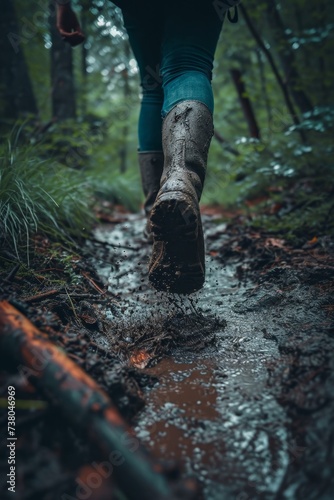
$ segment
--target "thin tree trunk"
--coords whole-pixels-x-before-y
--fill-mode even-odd
[[[128,110],[126,113],[125,122],[122,128],[122,144],[119,151],[120,161],[120,173],[122,174],[126,173],[127,167],[128,145],[127,145],[129,129],[128,123],[129,115]],[[124,76],[124,86],[123,90],[125,102],[127,102],[128,97],[130,93],[129,87],[128,76],[128,68],[125,68],[123,72]]]
[[[85,117],[87,113],[87,91],[88,93],[87,83],[88,77],[87,66],[88,50],[86,40],[81,46],[81,74],[82,78],[81,101],[81,112],[83,117]],[[82,2],[81,23],[83,33],[87,35],[88,29],[88,21],[87,17],[88,15],[89,3]]]
[[[247,94],[244,79],[243,81],[242,75],[239,69],[233,68],[230,72],[232,79],[237,91],[239,99],[245,118],[247,122],[250,135],[250,137],[260,139],[260,131],[254,112],[252,104]]]
[[[275,44],[275,50],[276,50],[284,72],[286,84],[288,85],[292,96],[301,113],[307,112],[313,109],[313,105],[308,97],[301,87],[302,79],[299,74],[295,57],[286,35],[286,28],[283,22],[275,0],[264,0],[266,6],[267,20],[272,38]]]
[[[270,129],[272,125],[272,112],[270,99],[267,91],[266,76],[264,68],[264,63],[262,59],[262,54],[259,48],[258,50],[257,48],[256,53],[258,61],[259,70],[261,85],[261,91],[267,115],[268,125]]]
[[[293,103],[290,97],[287,85],[283,80],[271,53],[267,47],[253,24],[249,15],[244,5],[240,3],[239,8],[245,20],[247,26],[250,32],[254,38],[259,47],[262,51],[266,57],[272,69],[273,73],[282,92],[284,99],[286,105],[291,115],[291,118],[296,126],[300,126],[300,121],[296,111]],[[303,143],[307,142],[305,134],[302,130],[298,130]]]
[[[16,120],[22,113],[37,114],[38,110],[25,58],[23,51],[23,47],[29,40],[20,34],[20,30],[14,6],[13,0],[2,0],[1,5],[0,28],[1,33],[0,40],[0,91],[3,98],[3,103],[2,119]]]
[[[61,38],[56,27],[54,15],[50,15],[49,21],[52,45],[51,50],[51,74],[52,96],[52,116],[58,120],[62,120],[76,117],[76,105],[75,90],[73,70],[73,63],[72,50],[69,44],[65,43]],[[54,1],[50,0],[50,13],[54,12]]]
[[[122,145],[120,151],[120,173],[126,173],[127,168],[128,144],[127,146],[128,139],[129,127],[128,123],[129,115],[129,111],[127,114],[126,121],[122,129]],[[123,70],[123,91],[124,99],[125,103],[127,103],[130,95],[129,74],[128,66]],[[125,56],[127,65],[131,56],[129,43],[125,44]]]
[[[330,104],[331,100],[330,96],[330,92],[332,87],[332,82],[326,83],[329,79],[326,77],[327,73],[327,69],[326,64],[332,64],[330,58],[325,59],[324,54],[324,49],[326,45],[326,40],[323,40],[319,45],[319,50],[317,51],[318,59],[319,74],[318,78],[321,90],[322,104]],[[326,1],[322,0],[317,7],[317,14],[319,17],[319,26],[322,31],[326,31],[326,25],[328,17],[327,6]]]

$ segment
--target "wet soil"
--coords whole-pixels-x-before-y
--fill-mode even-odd
[[[207,277],[204,289],[189,298],[156,293],[147,286],[146,267],[149,250],[142,245],[143,221],[134,216],[112,230],[101,229],[96,235],[97,239],[108,243],[115,253],[118,245],[128,246],[116,267],[106,273],[111,291],[120,293],[127,306],[117,325],[124,331],[123,338],[129,343],[130,361],[136,366],[146,368],[146,372],[158,378],[158,384],[145,391],[145,407],[136,418],[135,427],[138,436],[158,457],[180,461],[188,473],[196,475],[204,486],[204,499],[288,498],[332,498],[334,494],[333,467],[334,439],[334,390],[333,286],[334,268],[328,260],[328,248],[314,250],[314,242],[300,250],[285,248],[283,240],[254,233],[232,236],[233,228],[209,217],[204,217],[207,246]],[[108,337],[112,339],[115,334],[113,329]]]
[[[198,478],[202,486],[201,498],[209,500],[288,499],[330,499],[334,497],[334,353],[333,302],[334,280],[334,245],[330,239],[313,240],[300,248],[289,247],[281,237],[245,228],[239,219],[228,225],[217,216],[204,215],[207,276],[204,289],[187,297],[155,292],[147,282],[147,269],[150,247],[143,238],[144,219],[140,215],[119,215],[108,225],[100,226],[84,249],[86,277],[99,287],[102,295],[93,290],[84,297],[80,283],[71,291],[77,319],[70,318],[73,308],[63,292],[44,302],[22,302],[28,316],[49,332],[52,339],[63,347],[112,397],[141,440],[158,459],[176,461],[182,467],[183,475],[189,474]],[[92,460],[91,449],[63,423],[55,422],[46,409],[30,412],[29,417],[39,425],[23,424],[28,415],[22,413],[21,461],[33,444],[36,454],[34,469],[26,465],[22,475],[26,493],[17,498],[61,498],[61,491],[70,491],[78,467]],[[46,480],[37,480],[41,463],[48,463]],[[9,383],[2,373],[2,387]],[[53,463],[52,481],[49,475]]]

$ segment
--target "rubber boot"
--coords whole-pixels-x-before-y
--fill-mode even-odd
[[[151,233],[151,224],[149,218],[153,206],[160,187],[160,181],[163,170],[164,159],[163,152],[159,151],[153,151],[149,152],[139,152],[138,157],[143,189],[144,195],[145,195],[144,210],[147,217],[147,222],[144,231],[144,235],[148,241],[153,242],[153,237]]]
[[[199,205],[205,177],[208,151],[213,133],[213,120],[212,115],[208,108],[200,102],[190,100],[179,103],[168,113],[163,122],[162,135],[164,156],[165,160],[160,189],[151,213],[152,234],[154,239],[152,254],[149,266],[149,281],[157,290],[183,294],[189,294],[199,289],[203,286],[205,278],[205,257],[203,233]]]

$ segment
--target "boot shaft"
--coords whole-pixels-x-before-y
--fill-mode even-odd
[[[181,101],[168,113],[163,122],[162,135],[163,147],[165,159],[164,169],[161,181],[162,187],[168,180],[169,187],[165,186],[164,191],[169,190],[181,189],[182,181],[190,183],[193,187],[199,200],[202,192],[205,176],[209,146],[213,135],[213,120],[212,115],[208,108],[200,101]]]
[[[160,182],[163,170],[164,160],[163,152],[159,151],[152,151],[148,152],[138,152],[138,159],[142,183],[143,191],[145,196],[144,209],[146,214],[149,214],[152,208],[158,192],[160,188]]]

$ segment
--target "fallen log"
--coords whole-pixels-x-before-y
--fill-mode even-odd
[[[49,341],[46,335],[35,327],[30,321],[7,301],[1,301],[0,306],[0,356],[9,368],[27,373],[29,382],[36,386],[53,405],[58,408],[71,424],[85,433],[90,441],[97,446],[108,465],[108,470],[128,499],[145,500],[171,499],[175,498],[165,477],[161,473],[161,467],[153,465],[152,459],[142,447],[132,431],[126,424],[107,395],[91,377],[66,356],[62,350]],[[193,489],[193,483],[188,483],[186,489]]]

